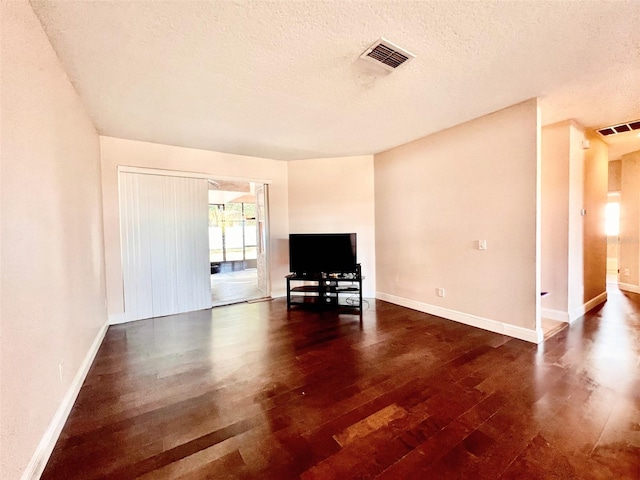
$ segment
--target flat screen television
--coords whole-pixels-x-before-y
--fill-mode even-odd
[[[289,243],[290,272],[300,275],[313,275],[321,273],[357,272],[357,240],[356,233],[323,233],[321,234],[289,234]]]

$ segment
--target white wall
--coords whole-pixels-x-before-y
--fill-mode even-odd
[[[0,429],[0,479],[19,479],[37,451],[43,467],[48,453],[37,448],[42,439],[55,439],[55,429],[65,417],[61,412],[74,398],[73,393],[83,379],[82,373],[106,327],[105,292],[99,145],[99,138],[30,6],[26,1],[1,2],[1,163],[1,218],[2,240],[1,252]],[[62,381],[59,372],[60,363],[63,367]]]
[[[539,304],[537,244],[539,146],[537,100],[531,100],[376,155],[374,163],[375,181],[376,268],[378,297],[443,316],[537,342],[537,308]],[[487,251],[478,251],[476,242],[481,239],[487,240]],[[436,288],[445,288],[445,298],[436,296]]]
[[[270,248],[271,286],[273,296],[284,296],[286,288],[284,277],[288,272],[288,239],[287,162],[165,145],[101,136],[100,141],[102,165],[106,270],[109,316],[115,320],[123,311],[122,278],[119,219],[118,182],[117,169],[118,165],[210,174],[214,176],[240,178],[248,180],[259,179],[272,181],[269,187],[270,217]]]
[[[357,233],[357,255],[365,279],[363,283],[363,296],[375,297],[376,272],[375,267],[375,236],[373,155],[362,156],[303,160],[288,162],[289,188],[289,227],[291,233]]]

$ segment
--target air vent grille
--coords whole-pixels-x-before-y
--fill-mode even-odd
[[[368,48],[360,57],[361,58],[378,65],[388,70],[392,71],[401,65],[414,58],[416,56],[383,38],[381,38]]]
[[[640,130],[640,120],[630,122],[606,127],[596,130],[603,136],[608,136],[626,132],[634,130]]]
[[[372,51],[367,54],[370,57],[392,67],[392,68],[396,68],[403,63],[408,60],[408,57],[387,47],[383,45],[377,45]]]

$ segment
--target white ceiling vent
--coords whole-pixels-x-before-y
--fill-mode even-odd
[[[383,38],[381,38],[368,47],[360,57],[361,58],[384,68],[389,71],[393,71],[399,66],[416,57],[415,55],[403,49],[389,41]]]

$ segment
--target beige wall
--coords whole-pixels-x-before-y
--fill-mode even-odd
[[[363,295],[370,297],[375,296],[375,283],[376,279],[375,264],[374,192],[373,155],[325,159],[304,160],[288,162],[289,186],[289,227],[291,233],[323,233],[356,232],[358,237],[358,259],[365,277],[363,285]]]
[[[614,160],[609,162],[608,167],[608,192],[616,192],[620,191],[621,187],[621,176],[622,160]]]
[[[621,193],[620,244],[620,274],[619,279],[621,288],[640,293],[640,151],[622,156]]]
[[[572,123],[569,128],[570,154],[569,242],[569,253],[568,272],[569,284],[568,311],[572,320],[583,314],[585,308],[595,306],[589,303],[606,292],[606,250],[605,219],[608,177],[608,147],[594,135],[588,135],[580,125]],[[583,148],[583,143],[586,139],[591,143],[589,148]]]
[[[214,176],[267,180],[271,181],[269,190],[270,212],[270,238],[271,292],[273,296],[280,296],[285,294],[284,276],[288,273],[288,231],[287,162],[193,149],[106,137],[102,136],[100,140],[102,164],[105,246],[108,304],[110,318],[115,319],[123,310],[123,297],[119,221],[118,178],[117,171],[118,166],[128,166],[210,174]]]
[[[607,199],[608,167],[608,153],[606,144],[596,137],[585,133],[584,128],[572,121],[567,121],[542,128],[542,203],[542,290],[551,292],[542,299],[543,315],[558,319],[572,320],[583,314],[585,305],[606,291],[606,258],[605,211]],[[583,143],[587,139],[591,145],[586,149]]]
[[[574,124],[570,124],[568,128],[569,146],[569,204],[568,208],[569,236],[568,281],[568,314],[583,306],[584,290],[584,218],[581,211],[584,205],[584,154],[581,143],[584,138],[582,131]]]
[[[581,213],[584,206],[584,153],[581,143],[584,138],[582,131],[574,124],[569,124],[569,131],[569,240],[568,289],[569,293],[568,300],[568,313],[575,312],[583,305],[584,291],[584,218]]]
[[[541,301],[542,307],[564,313],[568,313],[568,286],[569,224],[568,220],[569,208],[569,122],[563,122],[558,124],[543,127],[541,131],[542,151],[541,200],[542,204],[541,215],[541,290],[549,293]]]
[[[538,120],[537,101],[531,100],[388,151],[375,156],[376,275],[378,292],[399,299],[406,299],[442,309],[452,317],[459,313],[532,330],[536,329],[538,300],[536,239],[537,235]],[[481,239],[487,240],[487,251],[478,251],[476,242]],[[445,288],[445,298],[435,296],[438,287]]]
[[[101,193],[100,189],[99,138],[28,2],[1,2],[1,54],[2,58],[1,91],[1,220],[2,236],[1,259],[1,328],[0,435],[1,479],[18,479],[24,471],[72,385],[72,381],[106,322]],[[62,381],[58,370],[63,363]]]
[[[584,217],[584,245],[583,249],[584,281],[584,291],[582,299],[584,305],[606,292],[606,264],[607,250],[606,225],[606,212],[608,181],[608,146],[594,134],[582,134],[589,141],[590,147],[584,151],[584,194],[583,203],[586,213]]]

